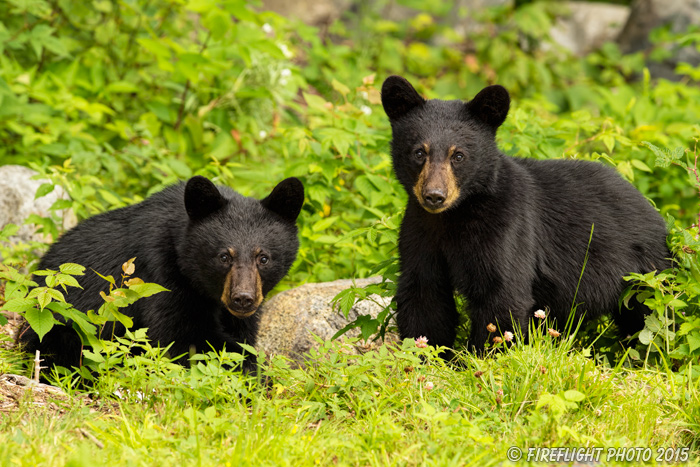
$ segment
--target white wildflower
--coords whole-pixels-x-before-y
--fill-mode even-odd
[[[291,52],[286,44],[280,43],[278,46],[286,58],[291,58],[293,57],[293,53]]]

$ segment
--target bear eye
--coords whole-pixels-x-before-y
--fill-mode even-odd
[[[465,156],[464,154],[460,152],[456,152],[453,156],[453,160],[456,162],[460,162],[464,160]]]
[[[258,263],[262,265],[264,265],[268,263],[269,262],[269,258],[267,255],[263,254],[262,254],[258,256]]]
[[[229,254],[227,253],[223,253],[219,255],[219,259],[222,263],[226,264],[230,262],[231,258]]]
[[[424,150],[422,149],[418,149],[414,152],[414,156],[416,160],[421,161],[425,158],[426,154]]]

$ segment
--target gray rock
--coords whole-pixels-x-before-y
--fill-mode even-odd
[[[683,33],[691,26],[700,26],[700,0],[635,0],[631,5],[631,11],[627,22],[617,39],[620,48],[623,53],[631,53],[648,50],[652,47],[649,35],[652,30],[661,26],[669,26],[671,33]],[[671,50],[672,57],[662,63],[650,62],[648,64],[652,76],[670,79],[679,79],[674,70],[677,64],[683,61],[697,67],[700,63],[700,53],[692,45]]]
[[[49,242],[53,240],[36,232],[35,225],[23,225],[28,215],[35,214],[44,217],[49,216],[49,209],[53,203],[59,199],[66,199],[67,195],[60,186],[56,186],[52,192],[38,199],[34,199],[38,188],[48,180],[38,180],[32,179],[38,172],[23,166],[15,165],[0,166],[0,230],[10,223],[20,226],[19,230],[16,235],[10,238],[10,243],[37,241]],[[58,211],[61,216],[64,229],[70,228],[76,224],[76,218],[71,210]]]
[[[289,18],[299,19],[310,25],[321,26],[326,26],[339,19],[348,11],[361,14],[364,8],[374,10],[378,7],[370,2],[365,4],[356,0],[301,0],[293,2],[282,0],[263,0],[261,10],[269,10]],[[448,16],[447,21],[461,31],[472,26],[472,22],[468,15],[462,20],[467,26],[457,24],[460,20],[458,16],[458,11],[465,10],[471,12],[488,7],[512,4],[514,0],[453,0],[451,9],[452,13]],[[383,19],[399,22],[408,20],[423,12],[422,9],[405,6],[396,2],[388,2],[381,5],[378,13]]]
[[[304,356],[310,349],[319,346],[312,337],[312,333],[324,340],[330,339],[335,333],[360,315],[371,314],[374,318],[384,308],[370,300],[365,300],[354,305],[347,320],[343,314],[332,308],[331,301],[339,292],[353,285],[353,280],[338,280],[332,282],[307,284],[279,293],[264,303],[260,311],[262,315],[257,347],[269,354],[279,354],[288,356],[299,363],[303,363]],[[363,343],[359,345],[348,346],[348,352],[357,353],[364,352],[382,344],[380,340],[376,342]],[[359,287],[382,281],[380,277],[365,279],[359,279],[354,282]],[[345,334],[340,340],[346,336],[355,337],[359,336],[359,329],[354,329]],[[391,299],[372,296],[378,302],[387,305]],[[387,340],[398,340],[398,335],[387,332]]]
[[[293,2],[285,0],[262,0],[262,10],[273,11],[283,16],[290,18],[299,19],[303,21],[307,24],[316,26],[327,25],[340,18],[343,13],[351,6],[352,0],[298,0]]]
[[[599,47],[605,42],[615,40],[626,23],[630,13],[630,8],[625,6],[601,3],[571,1],[566,3],[567,15],[558,18],[550,33],[552,40],[578,55],[584,55]]]

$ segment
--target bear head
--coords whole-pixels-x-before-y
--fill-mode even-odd
[[[440,213],[456,206],[469,196],[489,191],[497,174],[501,155],[495,143],[496,131],[506,118],[510,104],[509,93],[500,85],[487,86],[470,101],[423,99],[405,78],[398,76],[390,76],[384,81],[381,92],[382,104],[392,126],[392,157],[395,174],[406,190],[429,213]]]
[[[180,269],[196,286],[212,299],[220,301],[230,313],[239,318],[245,318],[255,313],[265,296],[288,272],[296,258],[299,245],[297,228],[295,222],[301,210],[304,199],[304,187],[297,178],[288,178],[279,183],[268,196],[261,200],[245,197],[226,187],[215,185],[205,177],[195,176],[186,183],[184,195],[184,204],[188,219],[184,242],[178,251]]]

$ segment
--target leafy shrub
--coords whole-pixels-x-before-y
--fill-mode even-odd
[[[347,291],[337,300],[343,310],[373,292],[392,296],[397,271],[395,243],[406,196],[392,174],[388,143],[390,130],[380,105],[379,84],[390,72],[406,75],[426,97],[468,99],[485,85],[497,82],[506,86],[514,97],[510,115],[497,136],[500,147],[516,157],[593,159],[613,166],[654,202],[663,214],[672,214],[679,232],[696,221],[698,200],[691,173],[676,165],[655,166],[654,148],[690,148],[700,132],[700,93],[697,67],[680,65],[681,83],[650,78],[642,54],[624,56],[613,43],[583,58],[574,57],[551,42],[545,33],[562,9],[556,2],[532,2],[467,13],[440,2],[425,4],[412,18],[397,22],[384,19],[389,2],[362,2],[359,11],[330,26],[327,33],[238,1],[222,2],[119,1],[94,3],[11,0],[0,5],[0,156],[3,162],[30,165],[66,190],[71,199],[58,201],[55,209],[73,208],[79,218],[137,202],[174,181],[200,173],[252,197],[267,193],[276,180],[291,175],[303,179],[308,199],[300,217],[301,247],[298,260],[280,289],[304,282],[383,274],[386,281],[369,289]],[[660,59],[669,44],[698,45],[698,34],[656,34],[660,45],[646,56]],[[4,259],[32,264],[37,248],[3,249]],[[391,312],[389,308],[379,321],[363,321],[363,335],[371,335]],[[687,237],[674,234],[675,249],[696,249]],[[55,237],[60,232],[51,219],[33,219]],[[475,21],[466,33],[455,19],[468,16]],[[699,313],[690,305],[683,310],[690,319]]]

